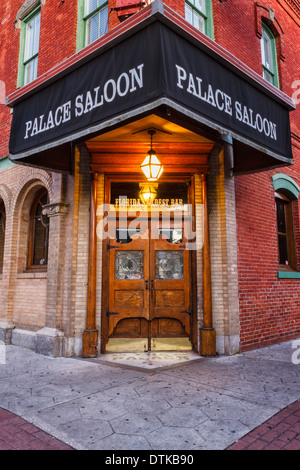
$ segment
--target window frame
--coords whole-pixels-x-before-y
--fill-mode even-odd
[[[39,15],[40,17],[40,27],[41,25],[41,5],[40,5],[34,9],[22,20],[21,25],[20,46],[19,59],[18,74],[17,83],[18,87],[25,86],[35,80],[37,76],[30,81],[25,84],[25,75],[26,65],[38,58],[39,54],[40,30],[42,28],[39,28],[38,46],[38,52],[29,58],[25,60],[26,45],[27,39],[27,27],[30,21]]]
[[[5,242],[6,224],[6,211],[4,201],[1,200],[0,203],[0,220],[1,222],[1,217],[4,213],[4,228],[3,235],[4,233],[3,240],[3,250],[2,259],[0,259],[0,276],[3,272],[4,255],[5,247]],[[2,230],[2,224],[0,224],[0,230]]]
[[[189,22],[192,26],[196,28],[196,29],[212,39],[214,39],[213,17],[212,1],[210,0],[204,0],[205,2],[205,7],[206,11],[205,13],[199,9],[195,6],[195,0],[185,0],[185,9],[187,4],[192,10],[192,14],[195,12],[201,16],[204,19],[205,31],[203,32],[197,28],[194,24]],[[185,17],[186,21],[188,21],[186,17],[186,14]]]
[[[269,83],[270,83],[279,89],[279,80],[278,63],[277,56],[276,41],[276,37],[267,25],[262,21],[262,36],[260,41],[261,49],[261,57],[263,72],[263,78]],[[265,60],[266,55],[264,39],[266,35],[270,41],[271,51],[274,70],[273,71],[266,65]],[[272,77],[272,81],[270,81],[265,77],[265,73],[269,74]]]
[[[294,222],[293,211],[293,207],[292,200],[280,190],[275,193],[276,211],[276,227],[278,250],[278,263],[281,270],[297,270],[297,258],[295,238]],[[287,259],[288,264],[282,264],[280,257],[280,250],[279,237],[286,236],[286,244],[288,260]],[[278,205],[284,206],[284,212],[286,232],[280,232],[278,229]]]
[[[77,51],[78,51],[86,47],[93,42],[87,42],[86,38],[87,30],[87,21],[93,16],[97,13],[107,8],[107,15],[109,14],[108,9],[108,0],[106,0],[99,6],[91,12],[87,14],[86,11],[87,0],[78,0],[78,15],[77,38],[76,47]],[[104,36],[102,35],[97,38],[96,40]]]
[[[30,207],[29,218],[28,239],[27,248],[26,267],[26,271],[47,271],[48,264],[49,242],[49,223],[47,229],[47,233],[46,237],[47,241],[46,254],[46,263],[43,265],[37,265],[33,264],[34,260],[35,246],[35,228],[36,212],[38,205],[43,197],[47,194],[47,205],[49,202],[49,195],[47,190],[43,188],[43,189],[38,192],[35,197]]]

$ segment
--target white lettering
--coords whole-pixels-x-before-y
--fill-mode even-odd
[[[224,110],[224,93],[220,90],[218,89],[216,92],[216,103],[219,110],[222,111]],[[219,95],[221,95],[222,100],[222,104],[220,104],[219,99]]]
[[[185,81],[187,77],[187,74],[184,68],[177,65],[176,64],[177,72],[177,87],[183,89],[182,81],[184,80]]]
[[[143,70],[144,64],[141,64],[137,67],[138,71],[135,69],[136,68],[129,70],[129,72],[131,76],[131,87],[130,92],[136,91],[135,81],[139,87],[139,88],[143,88]],[[138,73],[139,71],[139,75]]]
[[[75,104],[75,117],[81,117],[84,112],[83,99],[83,95],[79,95],[76,97]]]
[[[117,92],[120,97],[125,96],[128,92],[130,84],[130,82],[129,77],[127,73],[122,73],[118,79],[117,84]],[[122,80],[124,81],[125,79],[125,86],[124,91],[121,91],[121,84]]]
[[[236,115],[236,119],[239,121],[242,121],[243,119],[242,110],[242,106],[240,102],[236,101],[235,104]]]
[[[263,121],[261,116],[259,115],[261,114],[257,114],[256,117],[256,130],[257,128],[260,133],[264,132],[263,131]]]
[[[55,127],[53,118],[53,114],[52,111],[50,111],[48,116],[47,125],[47,130],[48,130]]]
[[[207,94],[202,95],[202,79],[201,79],[198,77],[196,77],[196,78],[198,85],[198,94],[195,96],[197,96],[201,99],[205,101],[207,101]]]
[[[31,130],[32,126],[32,121],[28,121],[27,123],[26,121],[26,130],[24,139],[27,139],[28,137],[29,131]]]
[[[225,112],[230,115],[232,116],[233,111],[232,110],[232,98],[224,93],[225,101]]]
[[[98,87],[94,89],[95,95],[95,99],[94,108],[99,107],[103,105],[103,95],[101,95],[101,99],[100,103],[98,100],[98,96],[100,87]]]
[[[41,117],[40,115],[40,120],[39,133],[41,133],[45,131],[47,127],[46,125],[47,124],[43,122],[44,118],[44,115],[42,115]]]
[[[32,136],[36,135],[37,133],[38,135],[38,119],[36,118],[35,117],[32,130],[31,135]]]
[[[105,83],[103,93],[105,101],[110,102],[111,102],[115,99],[116,93],[116,83],[112,78]],[[110,85],[112,90],[111,96],[108,96],[108,89]]]
[[[55,116],[55,125],[58,126],[61,124],[62,120],[62,116],[63,110],[62,106],[60,106],[56,109]]]
[[[263,123],[263,127],[265,135],[268,136],[270,135],[270,125],[269,121],[265,118],[264,117]]]
[[[86,95],[85,105],[84,112],[85,114],[89,112],[93,109],[94,106],[92,98],[91,93],[89,90]]]
[[[196,96],[197,96],[196,91],[195,84],[192,74],[189,74],[189,84],[187,89],[187,93],[188,92]]]
[[[63,105],[63,122],[67,122],[67,121],[71,120],[71,100]]]
[[[209,85],[208,88],[208,93],[207,102],[213,106],[216,107],[216,103],[214,97],[213,90],[211,85]]]
[[[248,107],[244,106],[243,119],[243,123],[248,124],[246,125],[250,125],[250,123],[248,113],[247,108]]]
[[[277,140],[277,128],[276,124],[272,123],[273,122],[269,122],[270,126],[270,136],[273,140]]]

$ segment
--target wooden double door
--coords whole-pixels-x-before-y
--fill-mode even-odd
[[[127,229],[117,229],[118,236],[108,244],[109,258],[108,307],[106,313],[108,336],[107,351],[191,350],[190,342],[192,317],[191,298],[191,273],[190,252],[186,248],[183,227],[178,224],[166,230],[162,228],[160,222],[154,224],[149,222],[147,234],[143,236],[138,231]]]

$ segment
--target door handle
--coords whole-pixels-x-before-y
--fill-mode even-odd
[[[150,290],[153,291],[154,289],[154,282],[155,281],[151,280],[151,286]]]
[[[148,290],[148,282],[150,281],[146,280],[145,282],[146,286],[145,285],[145,290]]]

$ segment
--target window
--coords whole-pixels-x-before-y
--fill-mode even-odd
[[[38,58],[39,49],[40,27],[40,22],[41,18],[40,9],[33,12],[24,19],[22,24],[21,33],[20,58],[19,67],[18,85],[23,87],[37,78]]]
[[[263,24],[262,30],[261,47],[262,60],[263,72],[263,76],[265,80],[277,87],[279,87],[279,83],[277,63],[276,45],[276,41],[275,37],[271,31],[267,26]]]
[[[49,217],[42,215],[43,206],[49,204],[48,193],[43,190],[37,196],[31,207],[30,213],[29,236],[27,263],[27,269],[47,266],[48,258],[49,227]]]
[[[79,0],[79,9],[78,30],[77,49],[79,50],[84,47],[90,44],[96,40],[101,37],[107,32],[108,26],[108,0]]]
[[[3,269],[4,251],[5,235],[6,217],[5,208],[3,202],[0,202],[0,274],[2,273]]]
[[[293,211],[292,204],[288,197],[281,193],[276,193],[276,202],[277,224],[278,247],[279,249],[279,264],[282,266],[288,267],[296,269],[296,257],[294,237],[293,216]]]
[[[185,5],[185,19],[192,25],[198,29],[198,30],[212,38],[213,38],[213,30],[212,13],[212,9],[211,0],[186,0]]]

